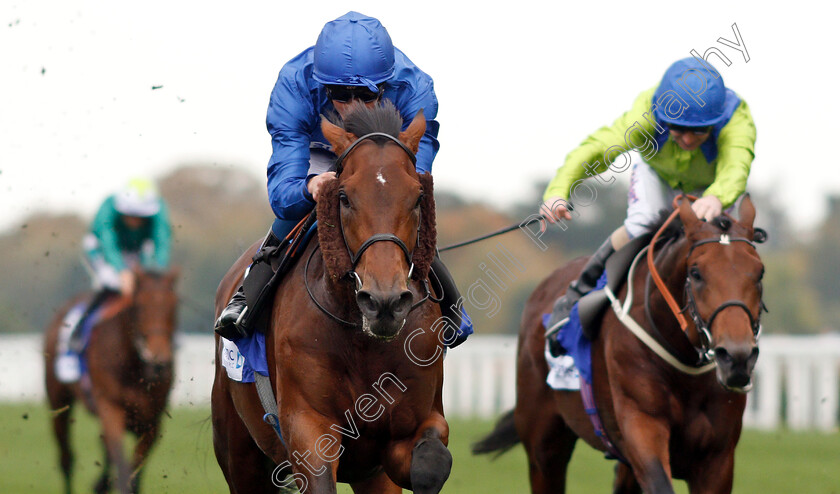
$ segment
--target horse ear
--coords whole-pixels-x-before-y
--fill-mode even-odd
[[[691,206],[691,202],[687,198],[683,198],[680,203],[679,210],[680,218],[687,232],[696,229],[700,223],[700,221],[694,212]]]
[[[750,198],[749,194],[745,194],[741,202],[740,207],[740,216],[739,223],[748,228],[752,228],[756,213],[755,208]]]
[[[420,109],[414,117],[407,129],[399,134],[399,138],[412,152],[416,154],[419,148],[419,143],[426,130],[426,121],[424,115],[423,109]]]
[[[351,137],[352,135],[340,127],[332,123],[323,115],[321,115],[321,129],[323,134],[333,147],[333,151],[336,155],[340,155],[344,150],[352,144],[353,140]]]

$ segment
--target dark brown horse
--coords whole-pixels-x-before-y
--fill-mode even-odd
[[[592,344],[592,391],[605,432],[627,464],[618,463],[614,493],[674,493],[671,478],[686,479],[691,493],[729,493],[733,484],[734,453],[740,434],[747,389],[751,386],[751,374],[756,361],[763,266],[753,244],[755,209],[747,196],[742,203],[740,222],[724,216],[708,223],[698,220],[685,200],[678,209],[684,232],[673,228],[661,238],[654,262],[665,289],[688,315],[684,332],[660,289],[653,286],[647,262],[639,262],[631,278],[619,292],[618,300],[624,300],[631,285],[634,297],[628,314],[643,327],[642,332],[670,352],[657,354],[619,320],[615,312],[608,309],[601,322],[600,333]],[[566,469],[578,437],[594,448],[606,450],[584,409],[581,392],[551,390],[546,383],[545,332],[541,317],[577,275],[584,260],[577,260],[551,274],[535,291],[526,304],[519,341],[517,372],[517,405],[476,448],[477,452],[504,451],[521,440],[528,455],[532,493],[565,493]]]
[[[95,493],[107,493],[113,484],[123,494],[138,492],[141,469],[149,451],[158,437],[160,416],[166,405],[173,378],[173,336],[176,324],[177,297],[175,291],[177,271],[164,274],[135,271],[136,287],[133,297],[114,296],[104,302],[99,322],[93,327],[85,354],[89,376],[89,387],[78,382],[67,384],[59,381],[54,372],[59,330],[66,313],[74,304],[70,304],[58,313],[45,334],[46,388],[50,406],[53,411],[53,429],[59,445],[61,466],[64,476],[66,493],[70,493],[73,457],[68,438],[71,409],[76,399],[81,399],[91,413],[99,417],[105,453],[104,469],[94,488]],[[138,438],[131,462],[124,457],[124,437],[127,430]],[[116,482],[112,483],[111,466],[116,469]]]
[[[442,317],[438,305],[422,299],[429,293],[425,283],[434,243],[434,219],[430,176],[416,174],[413,159],[426,124],[421,111],[403,133],[399,115],[391,105],[372,109],[360,107],[344,119],[344,129],[324,120],[320,126],[340,158],[340,174],[324,191],[318,204],[319,242],[312,242],[278,288],[265,338],[270,382],[279,412],[279,425],[284,441],[263,420],[265,413],[254,384],[229,380],[217,357],[212,399],[212,415],[215,453],[232,493],[276,493],[280,485],[293,485],[285,476],[292,474],[301,492],[336,493],[336,481],[349,483],[356,493],[399,493],[403,487],[421,493],[438,493],[451,471],[451,455],[447,449],[448,427],[443,415],[442,402],[444,324],[432,325]],[[217,315],[229,299],[258,244],[253,245],[232,267],[216,292]],[[223,348],[217,335],[217,353]]]

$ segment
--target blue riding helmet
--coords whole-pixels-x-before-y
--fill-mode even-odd
[[[364,86],[373,91],[378,91],[377,85],[391,78],[394,74],[395,54],[391,39],[387,31],[377,19],[352,11],[335,20],[327,23],[319,35],[314,51],[314,64],[312,76],[317,82],[327,85]]]
[[[689,127],[714,126],[726,117],[725,111],[726,88],[720,75],[716,78],[709,73],[714,69],[705,67],[698,59],[692,57],[679,60],[669,67],[654,95],[653,102],[658,104],[653,113],[660,122]],[[670,90],[676,93],[680,99],[673,98],[673,94],[667,95]],[[665,96],[663,100],[659,100],[661,96]]]

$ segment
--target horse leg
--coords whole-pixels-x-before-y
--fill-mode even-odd
[[[666,426],[660,420],[641,412],[637,409],[629,408],[622,415],[617,408],[616,413],[620,418],[620,428],[624,436],[624,442],[627,446],[627,458],[631,464],[635,476],[643,491],[652,494],[674,494],[671,478],[669,447],[670,434]]]
[[[613,488],[613,494],[642,494],[641,487],[636,479],[631,467],[621,462],[616,462],[615,471],[615,478]]]
[[[372,478],[362,482],[357,482],[350,484],[355,494],[402,494],[402,488],[392,482],[384,471]]]
[[[339,455],[343,452],[340,435],[330,430],[330,423],[322,416],[315,411],[303,412],[302,417],[296,418],[288,442],[288,450],[292,452],[290,459],[294,473],[295,478],[303,482],[302,486],[298,483],[301,492],[310,492],[318,494],[337,494],[336,480]],[[289,430],[288,426],[283,429]]]
[[[423,433],[421,439],[416,442],[412,452],[410,472],[412,488],[414,492],[421,494],[438,494],[451,473],[452,461],[452,455],[441,440],[441,433],[436,427],[429,427]]]
[[[529,470],[529,477],[532,494],[564,493],[566,488],[567,468],[575,447],[578,437],[553,410],[545,410],[530,427],[531,434],[522,440],[528,456]]]
[[[417,433],[412,439],[392,443],[386,456],[384,466],[387,473],[394,482],[419,494],[437,494],[450,475],[452,464],[452,456],[447,448],[449,428],[443,416],[434,412],[418,429]]]
[[[692,468],[686,480],[691,494],[727,494],[732,492],[734,476],[734,449],[714,455],[706,461],[698,463],[698,468]],[[714,472],[714,475],[710,475],[709,472]]]
[[[274,478],[273,464],[257,446],[235,408],[231,397],[226,388],[229,383],[220,380],[227,380],[226,376],[217,374],[212,393],[212,414],[213,444],[215,455],[232,494],[254,493],[259,494],[277,494],[277,488],[272,482]],[[276,472],[281,482],[286,476]]]
[[[130,484],[132,493],[139,493],[139,488],[140,478],[145,460],[150,450],[156,441],[158,432],[158,424],[153,424],[139,437],[135,446]]]
[[[103,439],[103,451],[104,453],[103,468],[99,478],[93,487],[93,492],[96,494],[106,494],[110,492],[112,483],[110,478],[111,470],[111,463],[107,448]]]
[[[69,423],[71,415],[73,400],[73,396],[69,389],[65,388],[60,396],[50,394],[50,403],[53,415],[52,421],[53,431],[59,445],[60,457],[60,464],[64,478],[64,490],[65,494],[70,494],[72,490],[72,470],[74,459],[69,440]]]
[[[107,399],[97,399],[97,410],[102,426],[102,433],[108,460],[117,467],[117,485],[121,494],[130,494],[130,466],[124,457],[123,450],[123,440],[126,422],[126,413],[121,407]]]

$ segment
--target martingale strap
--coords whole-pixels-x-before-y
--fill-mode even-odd
[[[254,374],[255,383],[260,401],[266,413],[263,415],[263,421],[270,425],[276,433],[282,445],[286,448],[286,444],[283,437],[280,427],[278,414],[279,413],[269,377],[265,376],[255,371]]]
[[[616,459],[629,466],[628,461],[620,452],[609,437],[602,423],[595,403],[593,391],[591,385],[582,377],[580,377],[580,384],[581,396],[585,410],[594,428],[596,434],[601,440],[607,450],[607,459]]]

